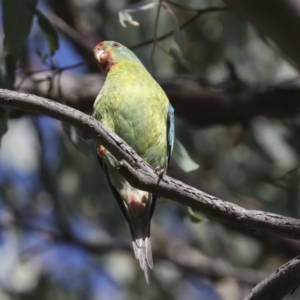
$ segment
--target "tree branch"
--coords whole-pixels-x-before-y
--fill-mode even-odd
[[[298,256],[291,260],[279,268],[273,273],[263,281],[253,288],[251,293],[243,300],[281,300],[286,295],[299,285],[300,279],[300,256]]]
[[[0,104],[6,106],[12,107],[32,112],[45,114],[62,121],[67,122],[82,131],[87,133],[95,142],[104,145],[120,162],[120,172],[131,184],[137,188],[149,191],[159,196],[171,199],[200,211],[209,217],[219,221],[233,226],[251,231],[261,231],[284,237],[296,239],[300,239],[300,220],[260,211],[252,210],[247,210],[239,206],[210,195],[205,193],[168,176],[164,176],[158,183],[159,178],[156,172],[145,162],[122,140],[115,134],[108,130],[92,117],[66,106],[50,100],[33,95],[21,93],[0,89]]]
[[[288,84],[280,84],[272,86],[243,86],[236,92],[232,92],[204,87],[193,79],[181,77],[174,78],[158,79],[158,81],[166,93],[175,109],[176,115],[186,120],[190,123],[197,126],[208,126],[214,124],[227,124],[239,122],[246,123],[250,121],[254,116],[261,115],[280,118],[290,116],[294,116],[300,112],[300,87],[298,81]],[[104,82],[104,77],[96,74],[88,75],[72,75],[65,72],[61,76],[60,80],[62,93],[67,104],[84,112],[91,112],[93,103],[98,93]],[[27,92],[54,99],[59,99],[57,81],[54,80],[52,89],[49,95],[49,81],[42,81],[43,78],[51,77],[51,73],[41,73],[25,78],[18,76],[18,82],[23,81],[20,91]]]
[[[281,118],[298,114],[300,110],[300,88],[298,84],[283,84],[264,86],[247,86],[245,85],[238,87],[238,91],[229,91],[218,89],[218,90],[202,86],[194,80],[183,78],[175,78],[172,80],[160,80],[159,82],[168,96],[172,104],[175,108],[176,114],[195,125],[204,126],[215,124],[227,124],[239,122],[247,123],[254,117],[258,115]]]
[[[165,175],[160,179],[156,172],[144,161],[122,140],[117,135],[103,127],[96,119],[77,110],[53,101],[33,95],[20,93],[12,91],[0,89],[0,104],[6,106],[20,109],[36,113],[42,113],[57,119],[68,123],[87,133],[97,143],[104,145],[120,162],[120,173],[135,187],[155,193],[159,196],[168,198],[198,210],[210,217],[214,219],[233,226],[251,231],[258,231],[265,232],[284,237],[300,239],[300,220],[295,219],[261,211],[251,210],[247,210],[239,206],[210,195],[185,184],[177,180]],[[284,265],[269,277],[254,288],[249,296],[244,300],[265,299],[280,299],[299,284],[300,280],[300,257],[298,257]]]
[[[133,165],[124,160],[120,161],[120,173],[128,180],[130,184],[137,188],[149,191],[162,197],[171,199],[200,211],[213,219],[238,227],[251,231],[260,231],[291,238],[300,239],[300,220],[290,218],[275,214],[254,210],[247,210],[239,206],[210,195],[185,184],[168,176],[164,176],[158,183],[158,177],[155,171],[149,166],[142,161],[137,164]]]
[[[224,6],[222,7],[210,7],[203,9],[199,9],[195,15],[179,26],[179,29],[182,30],[188,26],[192,23],[199,17],[204,14],[214,12],[223,11],[228,10],[228,7]],[[145,41],[144,41],[135,45],[128,47],[132,50],[138,49],[138,48],[146,46],[152,44],[154,41],[154,39],[150,39]],[[156,42],[162,41],[163,40],[171,36],[175,33],[175,30],[171,30],[171,31],[156,38]]]

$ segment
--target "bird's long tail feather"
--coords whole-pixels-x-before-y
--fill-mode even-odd
[[[153,262],[151,246],[150,231],[150,222],[155,204],[156,199],[151,194],[147,194],[148,198],[147,206],[137,215],[133,215],[130,210],[128,210],[129,216],[129,222],[132,240],[132,243],[135,256],[139,262],[141,268],[144,272],[145,278],[148,285],[150,283],[150,279],[149,275],[150,271],[153,267]]]
[[[151,246],[151,241],[150,236],[144,237],[146,238],[141,238],[135,239],[135,238],[132,233],[132,243],[135,256],[139,262],[141,269],[144,271],[145,279],[148,285],[150,282],[149,272],[153,267],[153,262]]]

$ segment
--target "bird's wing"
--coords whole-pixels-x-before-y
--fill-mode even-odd
[[[174,121],[174,109],[170,103],[169,105],[167,119],[167,160],[165,168],[165,172],[166,172],[169,164],[173,149],[175,132]],[[157,196],[152,194],[152,204],[150,210],[150,217],[152,218],[154,211],[156,207],[158,197]]]
[[[167,120],[167,166],[168,166],[170,161],[173,150],[174,140],[175,135],[174,118],[174,109],[171,104],[169,104]]]
[[[117,202],[119,207],[120,207],[121,211],[125,218],[128,223],[129,223],[128,215],[127,213],[127,209],[123,200],[117,190],[113,185],[110,180],[109,174],[108,173],[108,169],[107,167],[100,156],[98,155],[97,154],[98,160],[105,174],[107,181],[112,192]]]

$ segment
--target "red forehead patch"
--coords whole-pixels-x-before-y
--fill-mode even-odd
[[[99,50],[101,50],[98,48],[101,48],[104,44],[104,42],[102,42],[98,43],[94,48],[94,51]]]

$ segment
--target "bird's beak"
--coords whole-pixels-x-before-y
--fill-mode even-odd
[[[95,57],[98,62],[103,65],[105,65],[107,61],[108,55],[107,57],[107,52],[104,50],[99,50],[101,51],[97,51],[95,54]]]

